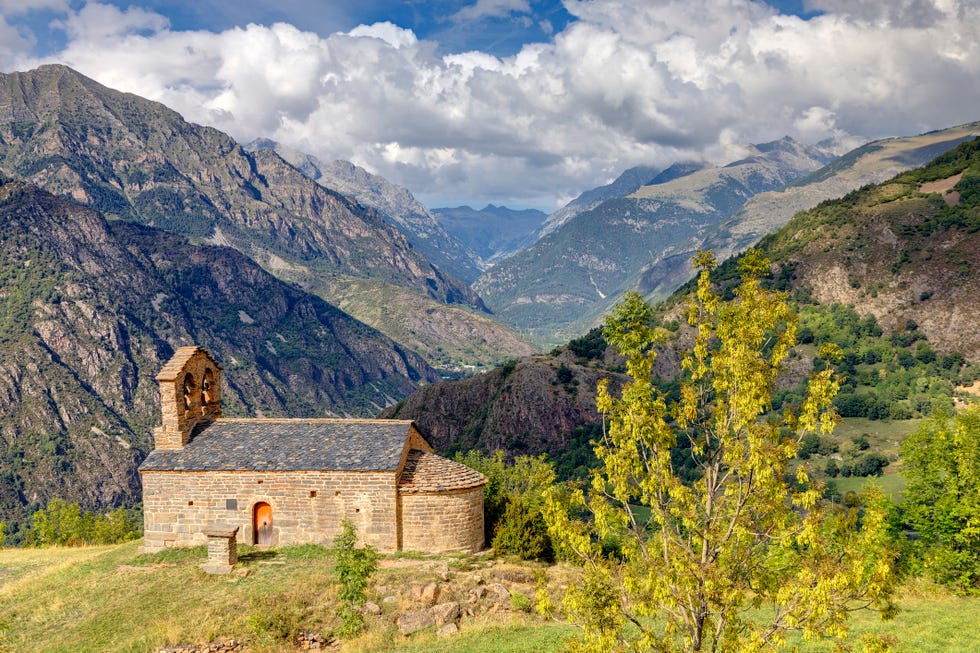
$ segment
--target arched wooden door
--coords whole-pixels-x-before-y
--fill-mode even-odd
[[[270,504],[264,502],[260,502],[254,505],[253,529],[255,544],[260,545],[270,545],[273,543],[272,538],[272,509]]]

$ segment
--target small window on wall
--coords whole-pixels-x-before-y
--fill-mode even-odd
[[[309,493],[309,497],[312,498],[316,498],[317,496],[317,491],[315,490],[310,490]]]
[[[238,506],[237,505],[237,499],[226,499],[226,510],[237,510]]]

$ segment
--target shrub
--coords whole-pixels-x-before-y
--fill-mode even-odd
[[[341,523],[342,531],[334,543],[336,558],[334,572],[339,583],[338,598],[340,604],[336,613],[342,622],[335,633],[338,637],[349,638],[358,635],[364,628],[364,618],[359,609],[366,599],[365,591],[371,575],[376,571],[378,555],[371,546],[356,548],[357,536],[355,526],[350,519],[345,518]]]
[[[827,462],[825,469],[825,473],[830,477],[836,477],[841,472],[835,460],[832,459]]]
[[[587,334],[568,343],[568,349],[578,357],[589,359],[600,359],[604,354],[607,344],[602,334],[602,330],[598,328],[594,328]]]
[[[883,469],[889,464],[887,457],[877,453],[872,453],[863,456],[855,461],[852,469],[853,475],[862,477],[873,476],[879,476],[883,473]]]
[[[556,478],[553,465],[547,461],[545,455],[516,457],[512,466],[506,463],[500,450],[489,456],[474,449],[464,454],[457,454],[454,459],[488,476],[488,482],[484,487],[484,522],[487,544],[496,547],[495,540],[496,533],[503,527],[510,534],[502,542],[507,542],[508,551],[519,555],[522,550],[533,551],[538,549],[538,544],[518,545],[513,538],[520,538],[519,528],[504,525],[507,519],[515,519],[522,524],[527,519],[534,519],[524,515],[525,510],[535,516],[540,514],[544,493],[554,485]],[[507,514],[511,504],[517,502],[524,505],[514,508]],[[533,533],[528,533],[531,540],[535,537]]]
[[[310,608],[308,601],[293,595],[285,594],[280,594],[263,598],[253,598],[251,602],[251,612],[247,618],[248,627],[258,636],[267,639],[286,641],[292,641],[299,635]]]
[[[38,510],[31,516],[30,525],[25,536],[25,543],[32,546],[76,546],[110,544],[136,539],[141,536],[139,516],[132,511],[121,507],[103,515],[82,510],[77,503],[68,503],[61,499],[55,498],[50,501],[45,509]]]
[[[570,383],[573,377],[573,373],[571,369],[567,367],[563,362],[557,370],[556,375],[557,380],[560,384],[564,385]]]
[[[502,519],[498,524],[493,536],[492,545],[495,551],[514,554],[525,560],[539,559],[549,561],[554,560],[554,553],[546,524],[539,508],[531,506],[525,498],[516,497],[508,503]]]
[[[513,610],[520,612],[531,612],[532,606],[530,599],[524,594],[517,592],[513,592],[510,596],[510,605]]]

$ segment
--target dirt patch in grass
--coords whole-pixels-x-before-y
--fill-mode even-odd
[[[963,176],[963,172],[944,179],[921,184],[919,190],[924,193],[943,193],[957,184]]]
[[[950,190],[960,181],[964,173],[962,172],[941,180],[921,184],[919,190],[923,193],[940,193],[948,206],[955,206],[959,204],[960,198],[959,192]]]

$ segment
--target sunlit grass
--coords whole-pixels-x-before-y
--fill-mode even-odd
[[[140,555],[137,542],[102,547],[0,550],[0,652],[11,653],[25,651],[153,651],[168,645],[210,642],[221,638],[248,639],[250,651],[269,652],[296,650],[286,634],[303,629],[326,633],[337,623],[333,616],[334,583],[332,552],[316,545],[269,550],[241,546],[238,574],[211,576],[199,569],[206,556],[203,548],[171,550],[156,555]],[[344,643],[340,650],[362,653],[439,651],[449,653],[546,653],[563,650],[563,641],[577,631],[574,627],[521,612],[500,611],[462,620],[459,633],[440,638],[433,628],[405,638],[394,625],[394,614],[368,619],[368,630],[360,639]],[[895,598],[900,612],[894,620],[883,622],[873,610],[854,613],[849,643],[858,644],[863,633],[876,633],[894,638],[896,653],[980,651],[978,628],[980,621],[980,597],[957,597],[923,580],[905,585]],[[418,560],[418,569],[405,556],[388,558],[393,566],[379,570],[377,582],[400,594],[409,586],[435,579],[431,559]],[[831,642],[806,642],[790,639],[801,651],[832,652]],[[458,557],[446,558],[447,568],[459,567]],[[574,581],[563,575],[563,583]]]

